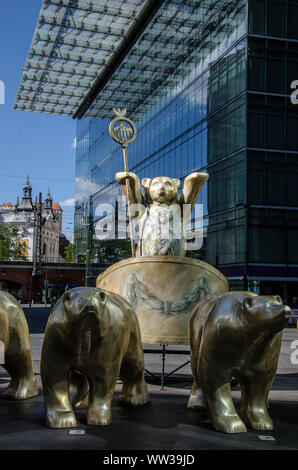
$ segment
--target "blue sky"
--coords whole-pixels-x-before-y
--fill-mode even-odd
[[[12,107],[28,52],[42,2],[42,0],[11,0],[7,2],[1,2],[0,23],[0,79],[5,85],[5,104],[0,104],[0,203],[7,202],[15,203],[17,195],[22,196],[22,188],[28,173],[33,190],[33,196],[42,191],[44,199],[50,184],[51,193],[55,202],[69,201],[62,207],[64,220],[63,227],[64,233],[72,232],[73,222],[73,207],[71,203],[74,197],[75,149],[73,145],[76,131],[76,122],[70,117],[65,117],[12,110]]]

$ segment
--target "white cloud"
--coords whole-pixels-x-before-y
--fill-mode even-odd
[[[102,186],[94,181],[88,179],[90,178],[84,177],[76,177],[75,180],[75,194],[81,195],[77,198],[82,200],[87,199],[88,199],[90,195],[92,195],[99,191],[102,187]]]
[[[64,201],[59,203],[60,205],[61,206],[65,206],[63,207],[69,206],[67,207],[72,206],[73,208],[75,200],[74,198],[70,198]]]
[[[71,146],[71,148],[76,148],[77,144],[77,140],[75,137],[73,143]]]

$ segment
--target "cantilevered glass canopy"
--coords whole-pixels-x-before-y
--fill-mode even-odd
[[[129,113],[137,118],[148,112],[157,102],[164,98],[169,99],[168,93],[175,87],[182,86],[184,79],[198,73],[197,57],[201,62],[204,55],[212,60],[210,52],[219,47],[223,37],[227,37],[227,30],[236,30],[238,25],[232,23],[222,25],[218,16],[227,8],[231,8],[231,1],[191,0],[142,1],[138,0],[44,0],[30,50],[14,105],[15,109],[67,115],[80,118],[84,116],[98,118],[111,118],[111,107],[127,108]]]
[[[140,0],[44,0],[42,6],[21,80],[14,104],[15,109],[67,115],[72,115],[86,95],[94,81],[103,69],[140,12],[145,2]]]

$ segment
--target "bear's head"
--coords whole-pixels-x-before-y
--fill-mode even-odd
[[[178,189],[180,184],[180,180],[168,177],[154,177],[153,179],[145,178],[142,180],[142,184],[145,190],[146,196],[146,202],[150,204],[152,203],[163,203],[169,205],[178,202]]]
[[[248,324],[253,328],[257,329],[261,333],[276,334],[286,327],[291,315],[291,308],[282,304],[282,299],[278,296],[248,296],[243,299],[243,312]]]
[[[106,293],[100,289],[89,287],[79,287],[66,291],[62,297],[62,300],[68,321],[72,323],[84,321],[84,327],[97,327],[99,315],[103,312],[106,302]]]

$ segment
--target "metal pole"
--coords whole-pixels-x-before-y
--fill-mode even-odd
[[[135,249],[134,238],[133,227],[131,211],[129,193],[130,195],[130,187],[129,180],[127,177],[126,182],[127,202],[128,209],[129,225],[130,235],[131,245],[132,257],[135,257]],[[124,166],[125,172],[128,172],[127,151],[126,146],[123,150]]]
[[[164,343],[162,346],[162,366],[161,383],[161,390],[164,390],[165,380],[165,362],[166,350],[166,346]]]
[[[46,276],[45,289],[45,308],[47,305],[48,289],[47,273],[47,270],[46,272]]]
[[[90,264],[91,256],[93,241],[93,211],[92,200],[92,196],[90,196],[89,199],[88,209],[87,230],[87,242],[86,259],[85,280],[85,286],[89,286],[90,272]]]
[[[33,272],[31,272],[30,282],[29,291],[29,307],[31,307],[32,301],[32,280]]]
[[[123,150],[124,166],[125,172],[128,172],[127,151],[127,145],[135,140],[137,131],[133,121],[126,117],[126,109],[122,110],[113,108],[113,111],[116,116],[110,123],[109,128],[109,132],[111,137],[119,144],[120,144]],[[135,257],[135,250],[132,217],[131,213],[130,196],[130,185],[129,180],[127,177],[125,183],[126,184],[127,202],[128,208],[129,224],[131,247],[132,256]],[[118,121],[119,125],[115,126]],[[128,128],[125,124],[129,124]]]
[[[41,246],[42,230],[42,193],[39,193],[39,199],[36,209],[35,207],[34,218],[33,253],[33,276],[42,274]]]

